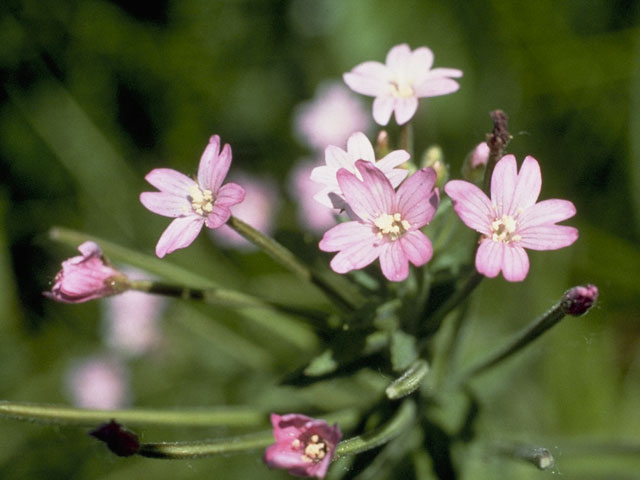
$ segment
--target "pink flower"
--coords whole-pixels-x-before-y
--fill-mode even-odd
[[[220,154],[220,138],[216,135],[211,138],[201,158],[196,181],[177,171],[165,168],[153,170],[144,178],[160,192],[145,192],[140,195],[140,201],[148,209],[157,214],[175,218],[162,234],[156,247],[156,255],[161,258],[175,250],[189,246],[194,240],[204,225],[211,229],[215,229],[226,223],[231,214],[230,207],[243,201],[245,193],[242,187],[234,183],[222,184],[227,174],[232,159],[231,148],[227,143]]]
[[[104,308],[103,325],[103,332],[106,344],[120,353],[132,356],[138,356],[162,344],[162,335],[159,324],[160,318],[167,304],[167,299],[157,295],[152,295],[137,291],[129,291],[107,300],[101,304]],[[141,274],[134,270],[125,270],[129,279],[134,279]]]
[[[408,262],[420,266],[429,261],[433,253],[430,240],[419,230],[434,217],[439,199],[438,190],[434,188],[436,173],[432,168],[426,168],[419,170],[406,180],[395,192],[388,178],[377,168],[369,162],[357,161],[356,166],[363,180],[343,168],[338,173],[338,181],[351,211],[356,215],[356,220],[339,224],[326,232],[319,245],[321,250],[331,252],[340,251],[331,261],[331,268],[338,273],[345,273],[352,270],[364,268],[379,257],[382,272],[389,281],[403,281],[408,275]]]
[[[231,211],[234,216],[250,225],[266,235],[271,235],[275,226],[275,219],[279,204],[279,197],[277,187],[272,179],[255,177],[241,172],[233,177],[245,187],[245,197],[243,202],[232,207]],[[243,250],[255,250],[255,246],[226,224],[211,232],[212,236],[219,244]]]
[[[586,285],[576,286],[565,292],[561,303],[561,307],[564,312],[569,315],[578,316],[585,314],[596,302],[599,294],[598,289],[594,284],[587,284]]]
[[[332,427],[322,420],[315,419],[299,414],[287,414],[282,416],[275,414],[271,414],[271,422],[276,443],[267,448],[264,455],[264,461],[271,468],[278,468],[285,469],[292,475],[307,477],[323,478],[326,474],[336,447],[342,436],[341,432],[337,424]]]
[[[369,118],[360,100],[352,97],[352,93],[341,83],[322,84],[317,90],[313,99],[300,105],[296,110],[294,117],[295,131],[300,139],[318,151],[322,151],[329,145],[342,145],[353,132],[366,130],[369,125]]]
[[[311,173],[311,180],[324,185],[323,189],[313,197],[322,204],[331,208],[344,209],[345,204],[341,189],[338,183],[337,174],[340,169],[345,169],[360,177],[355,165],[358,160],[364,160],[376,166],[382,173],[388,177],[393,187],[397,187],[408,174],[407,169],[395,168],[410,159],[409,153],[403,150],[393,151],[376,162],[373,146],[366,136],[361,132],[357,132],[349,137],[347,144],[347,151],[332,145],[326,147],[325,158],[326,165],[314,168]]]
[[[536,250],[553,250],[571,245],[578,237],[578,230],[568,226],[556,225],[557,222],[570,218],[577,212],[572,202],[566,200],[552,199],[536,203],[541,189],[541,174],[538,162],[531,156],[526,157],[518,174],[516,160],[513,155],[506,155],[497,163],[491,179],[491,199],[488,198],[480,188],[466,181],[452,180],[445,187],[446,194],[453,200],[454,210],[465,224],[483,235],[475,259],[476,270],[486,276],[494,278],[502,271],[506,280],[514,282],[524,280],[529,270],[529,261],[524,248]]]
[[[486,142],[482,142],[474,148],[471,154],[470,161],[470,165],[472,169],[475,169],[486,165],[488,161],[490,154],[490,148]]]
[[[79,407],[109,410],[119,408],[127,404],[129,399],[129,384],[127,372],[125,366],[116,359],[108,357],[92,357],[78,362],[69,369],[66,380],[68,393],[70,394],[72,403]]]
[[[62,270],[56,275],[53,287],[50,292],[44,292],[45,296],[64,303],[80,303],[99,298],[120,293],[128,289],[128,281],[125,275],[111,266],[104,257],[100,248],[96,243],[89,241],[81,244],[78,248],[82,255],[70,258],[62,263]]]
[[[352,71],[343,75],[344,80],[351,89],[364,95],[376,97],[373,106],[373,118],[379,125],[386,125],[394,111],[396,122],[401,125],[409,121],[417,110],[419,98],[438,96],[452,93],[458,90],[459,84],[450,77],[457,78],[462,76],[462,72],[456,69],[446,68],[431,69],[434,58],[432,51],[425,46],[412,51],[406,43],[394,47],[387,53],[386,64],[374,61],[365,62],[354,67]]]
[[[289,176],[289,189],[291,196],[295,200],[299,222],[307,228],[317,233],[324,232],[326,229],[335,224],[335,217],[332,210],[325,208],[319,207],[314,197],[323,187],[319,184],[311,180],[310,175],[316,163],[309,161],[302,161],[292,171]]]

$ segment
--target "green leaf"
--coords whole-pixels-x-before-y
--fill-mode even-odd
[[[411,363],[415,361],[417,357],[416,341],[415,337],[400,330],[396,330],[391,335],[390,349],[392,366],[393,370],[398,372],[407,369]]]

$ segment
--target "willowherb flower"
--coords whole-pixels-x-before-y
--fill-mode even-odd
[[[97,356],[78,361],[69,368],[66,377],[66,387],[73,405],[83,408],[90,408],[108,410],[120,408],[128,403],[129,397],[129,380],[126,368],[120,361],[113,357],[105,356]]]
[[[344,197],[337,179],[337,174],[340,169],[345,169],[360,177],[355,165],[357,161],[362,160],[376,166],[389,180],[394,188],[398,186],[407,175],[408,171],[402,168],[395,168],[409,160],[410,154],[404,150],[392,151],[383,158],[376,162],[375,153],[372,144],[362,132],[357,132],[349,137],[347,144],[347,151],[332,145],[327,147],[325,153],[325,165],[313,168],[310,179],[325,186],[313,197],[320,203],[331,208],[344,209],[345,205]]]
[[[264,455],[264,462],[271,468],[286,469],[289,473],[297,476],[323,478],[326,474],[330,464],[336,447],[342,436],[340,429],[337,424],[330,427],[325,421],[311,418],[300,414],[289,414],[283,415],[271,414],[271,421],[276,443],[267,448]]]
[[[122,294],[109,299],[102,303],[103,311],[103,328],[104,340],[107,345],[120,353],[132,356],[138,356],[162,344],[162,334],[160,326],[160,318],[167,304],[167,299],[159,295],[152,295],[137,291],[128,291]],[[141,276],[140,272],[130,269],[125,269],[128,278],[134,280]]]
[[[124,292],[128,289],[128,279],[124,274],[111,266],[104,257],[101,248],[94,242],[89,241],[81,244],[78,248],[82,255],[70,258],[62,263],[62,270],[56,275],[53,286],[50,292],[44,292],[45,296],[64,303],[79,303]]]
[[[140,195],[140,201],[149,210],[160,215],[175,218],[164,231],[156,246],[156,255],[161,258],[175,250],[189,246],[195,239],[204,225],[211,229],[215,229],[226,223],[231,214],[230,207],[243,201],[246,192],[240,185],[233,183],[222,185],[231,163],[232,156],[230,146],[226,143],[220,153],[220,137],[213,135],[201,158],[196,181],[173,169],[162,168],[153,170],[144,178],[160,192],[145,192]]]
[[[329,145],[339,145],[344,144],[349,136],[354,132],[367,130],[370,122],[369,117],[359,98],[354,98],[352,92],[340,83],[331,83],[319,86],[312,100],[301,104],[296,110],[294,117],[295,132],[300,139],[316,150],[321,152]]]
[[[331,252],[339,252],[331,261],[331,268],[338,273],[345,273],[355,269],[363,268],[379,258],[382,272],[389,281],[402,281],[408,276],[409,262],[420,267],[430,260],[433,252],[430,240],[419,229],[428,224],[434,215],[439,201],[438,190],[434,188],[436,173],[431,167],[418,170],[403,183],[396,192],[387,177],[370,162],[358,161],[356,165],[362,180],[352,173],[344,169],[339,170],[337,178],[350,210],[355,216],[354,220],[336,225],[326,232],[319,245],[321,250]]]
[[[325,208],[319,208],[314,196],[323,188],[322,185],[311,180],[310,175],[312,170],[317,166],[317,162],[307,161],[300,161],[292,170],[289,175],[288,182],[289,191],[292,198],[296,199],[296,205],[298,221],[307,228],[314,232],[319,233],[326,231],[326,229],[335,224],[335,218],[332,210]]]
[[[271,235],[275,227],[275,221],[280,199],[277,186],[271,178],[261,178],[245,173],[236,174],[233,178],[242,185],[245,190],[245,197],[243,202],[231,207],[232,214],[237,218],[249,224],[264,234]],[[221,245],[247,251],[257,248],[251,243],[226,224],[210,232],[215,241]]]
[[[394,111],[396,121],[399,126],[409,121],[417,110],[419,98],[438,96],[456,92],[459,88],[459,83],[452,78],[462,77],[462,70],[447,68],[439,68],[431,69],[434,58],[432,51],[425,46],[412,51],[407,44],[401,44],[392,48],[388,53],[386,59],[386,64],[374,61],[367,61],[356,66],[351,71],[343,75],[344,80],[351,89],[364,95],[376,97],[373,104],[373,118],[379,125],[386,125]]]
[[[480,244],[476,254],[475,263],[478,272],[488,277],[496,277],[501,271],[507,281],[523,281],[529,271],[529,261],[525,248],[535,250],[553,250],[571,245],[578,237],[577,228],[555,224],[573,216],[577,212],[572,202],[558,199],[551,199],[536,203],[541,189],[541,174],[538,162],[531,156],[526,157],[518,174],[516,160],[513,155],[506,155],[496,164],[491,180],[491,200],[477,185],[461,180],[452,180],[445,185],[445,192],[452,199],[455,211],[466,225],[482,234]]]

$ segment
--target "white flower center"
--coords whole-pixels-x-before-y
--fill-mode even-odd
[[[409,82],[395,80],[389,83],[390,92],[393,97],[400,98],[404,98],[413,97],[415,94],[413,88]]]
[[[208,216],[213,210],[214,201],[212,192],[206,189],[202,189],[197,185],[192,185],[189,190],[189,197],[191,201],[191,205],[194,212],[203,216]]]
[[[491,239],[496,242],[508,243],[521,241],[521,236],[515,233],[518,225],[516,219],[510,215],[503,214],[502,217],[496,219],[492,222],[490,227],[491,233]]]
[[[313,434],[304,445],[303,453],[301,456],[302,460],[306,462],[312,462],[317,463],[324,459],[327,453],[327,446],[323,439],[321,439],[318,434]],[[294,449],[298,449],[303,445],[299,438],[295,438],[291,444]]]
[[[378,230],[377,234],[379,238],[385,238],[389,240],[394,241],[401,237],[404,233],[410,229],[411,225],[407,220],[403,220],[400,213],[395,213],[394,215],[383,213],[374,220],[374,225]]]

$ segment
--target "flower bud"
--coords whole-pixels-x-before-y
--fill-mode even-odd
[[[104,423],[88,434],[105,443],[109,449],[115,454],[122,457],[132,456],[138,452],[140,448],[140,444],[137,435],[127,430],[113,420],[108,423]]]
[[[124,274],[112,267],[104,257],[100,248],[95,242],[86,242],[77,247],[82,255],[70,258],[62,263],[62,270],[56,275],[53,287],[50,292],[44,292],[45,296],[64,303],[81,303],[86,301],[120,293],[126,291],[129,287],[128,279]]]
[[[441,148],[437,145],[433,145],[427,149],[423,155],[421,165],[422,168],[427,167],[433,168],[437,175],[435,186],[440,187],[440,188],[449,180],[449,173],[448,168],[444,161],[444,154]]]
[[[588,311],[595,303],[598,297],[598,290],[596,286],[591,284],[574,287],[566,291],[561,302],[561,307],[565,314],[576,316],[582,315]]]
[[[479,182],[482,180],[484,173],[484,169],[488,161],[490,154],[490,148],[486,142],[482,142],[475,147],[473,151],[470,152],[464,162],[462,169],[463,177],[468,180],[475,182]]]

